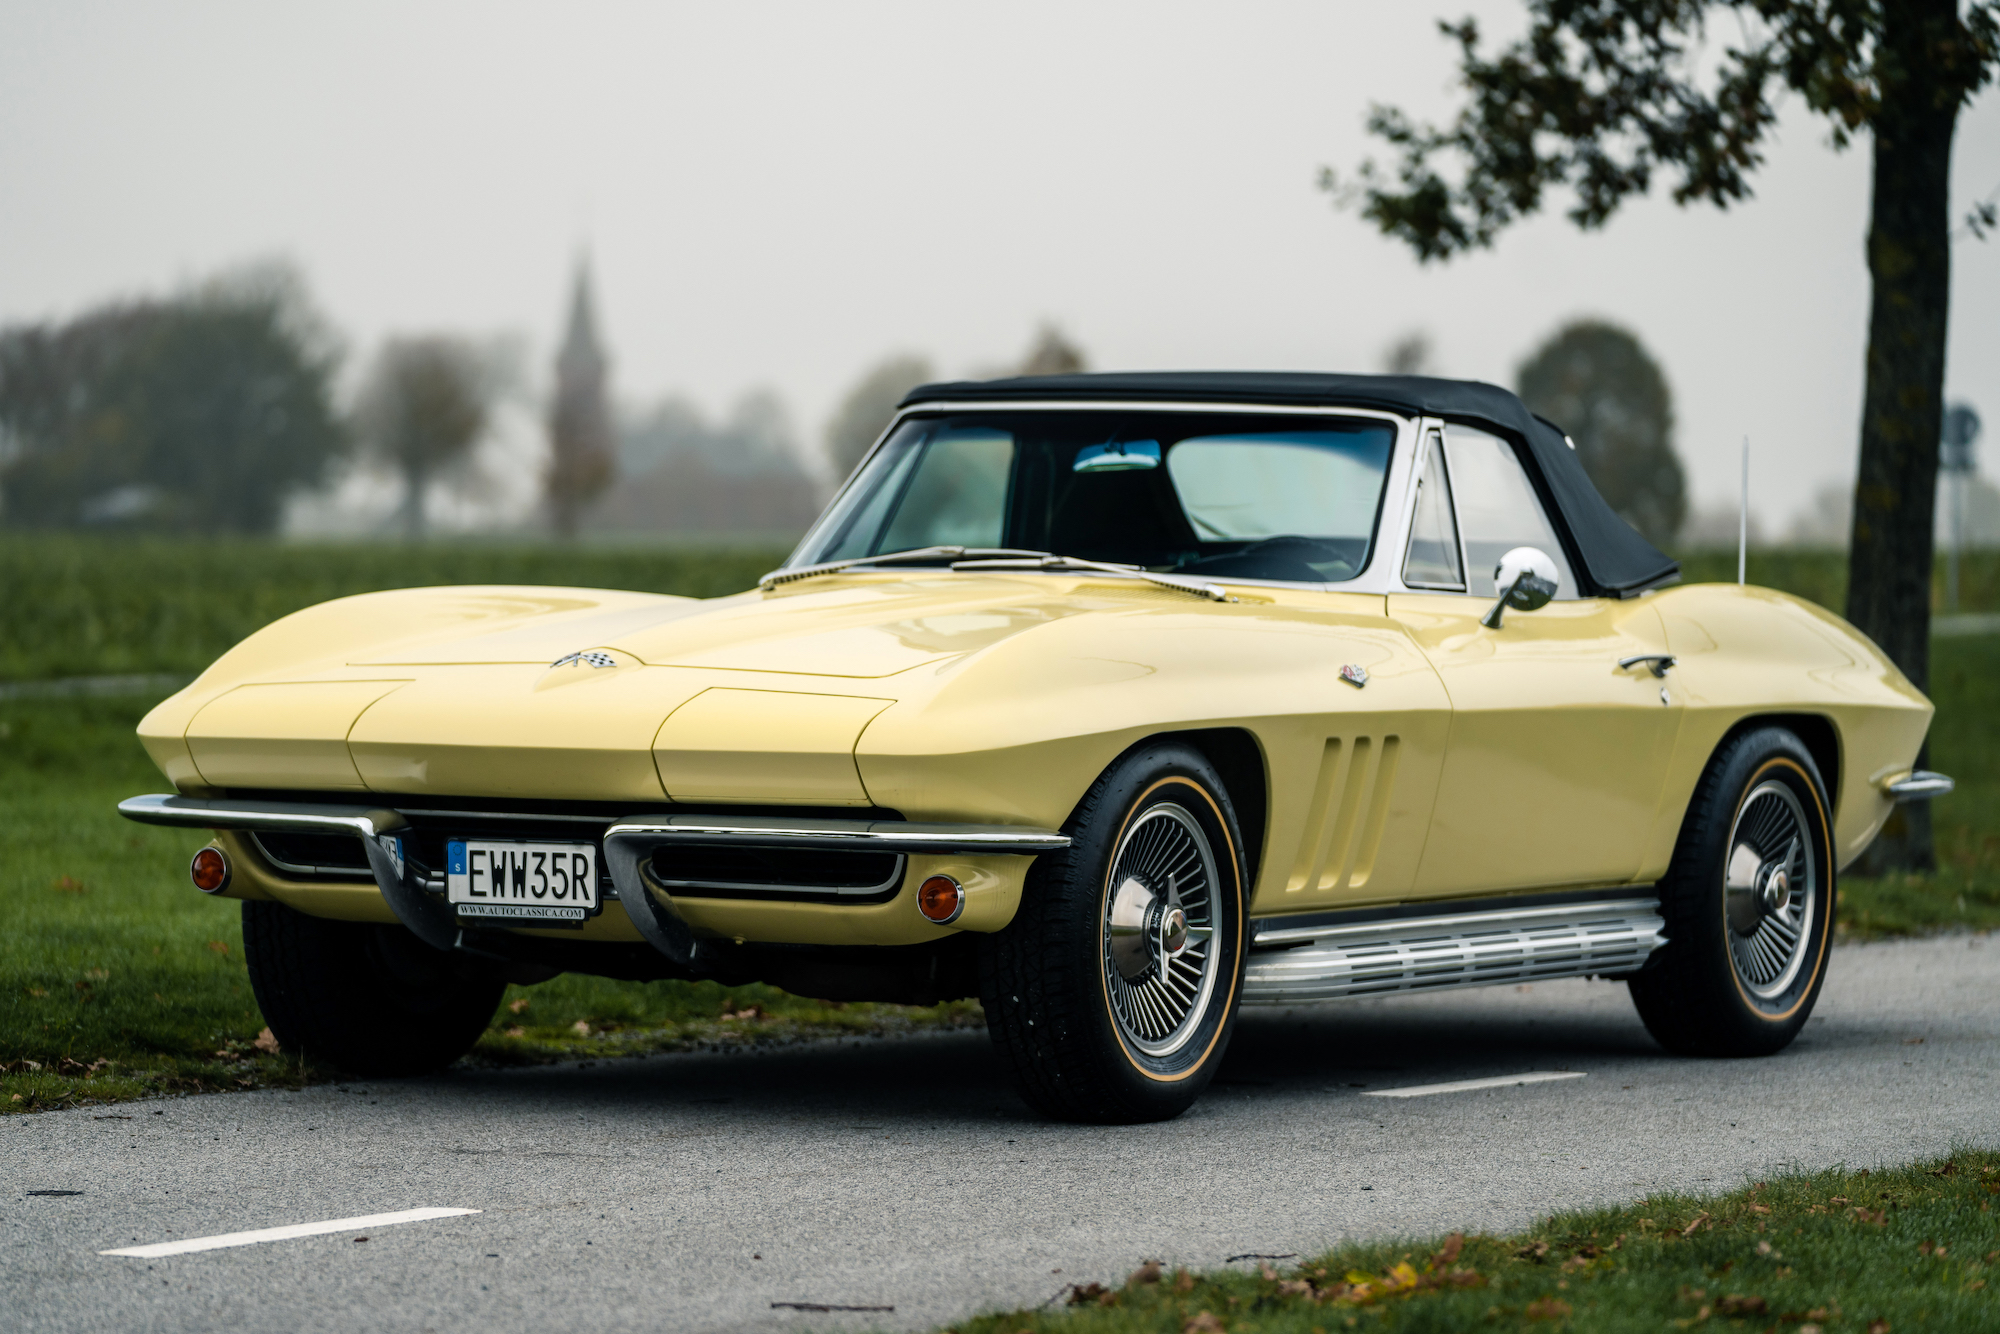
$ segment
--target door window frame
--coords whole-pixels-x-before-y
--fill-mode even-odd
[[[1410,584],[1404,577],[1409,545],[1415,538],[1416,509],[1420,496],[1422,471],[1433,438],[1447,442],[1451,423],[1443,418],[1425,417],[1417,421],[1403,502],[1399,509],[1402,517],[1402,556],[1391,573],[1395,591],[1434,596],[1483,596],[1471,594],[1471,568],[1465,543],[1464,528],[1456,513],[1456,483],[1451,477],[1450,451],[1448,444],[1441,452],[1451,507],[1452,522],[1459,547],[1463,588],[1456,589]],[[1501,441],[1511,450],[1528,483],[1531,494],[1573,575],[1581,566],[1565,521],[1553,505],[1536,467],[1524,456],[1523,446],[1509,435],[1485,426],[1469,426]],[[1576,592],[1563,601],[1603,601],[1602,594],[1583,594],[1578,580]]]
[[[1470,592],[1469,564],[1461,526],[1456,515],[1456,489],[1451,476],[1449,452],[1444,446],[1445,437],[1443,423],[1427,421],[1417,435],[1417,445],[1410,472],[1411,505],[1405,529],[1402,560],[1396,576],[1411,591],[1464,595]],[[1435,456],[1444,482],[1446,514],[1457,550],[1460,580],[1456,585],[1410,583],[1408,577],[1409,563],[1417,536],[1416,524],[1426,470]]]

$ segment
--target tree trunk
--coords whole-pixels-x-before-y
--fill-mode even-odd
[[[1927,688],[1935,505],[1950,278],[1949,175],[1952,142],[1961,93],[1949,80],[1934,78],[1931,53],[1941,29],[1957,30],[1954,0],[1904,0],[1886,5],[1878,64],[1883,102],[1874,120],[1872,220],[1867,245],[1872,295],[1859,470],[1854,507],[1847,614],[1919,688]],[[1935,864],[1929,808],[1920,803],[1900,808],[1861,869],[1867,874],[1896,870],[1929,871]]]
[[[413,543],[424,541],[427,517],[425,505],[429,471],[413,460],[406,460],[404,466],[405,494],[400,507],[400,513],[405,539]]]

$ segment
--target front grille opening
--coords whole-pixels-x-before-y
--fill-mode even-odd
[[[303,874],[358,873],[365,880],[373,875],[359,837],[349,835],[257,831],[250,835],[268,861],[279,870]]]
[[[661,885],[729,896],[733,893],[775,893],[790,897],[803,895],[848,898],[891,895],[900,887],[904,858],[900,853],[860,851],[771,849],[739,846],[671,845],[656,849],[651,860],[651,874]]]

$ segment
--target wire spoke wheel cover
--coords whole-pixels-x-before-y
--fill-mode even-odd
[[[1807,1022],[1823,986],[1828,965],[1837,869],[1826,788],[1816,755],[1793,729],[1771,725],[1744,730],[1717,745],[1689,803],[1671,864],[1656,883],[1667,941],[1628,982],[1632,998],[1649,1031],[1667,1049],[1683,1056],[1762,1057],[1784,1049]]]
[[[1210,840],[1193,814],[1177,803],[1165,802],[1147,808],[1127,829],[1110,863],[1101,933],[1102,968],[1112,1014],[1125,1042],[1148,1057],[1161,1058],[1177,1053],[1199,1030],[1215,991],[1219,967],[1214,938],[1220,883]]]
[[[1766,780],[1752,789],[1738,809],[1731,831],[1724,868],[1725,928],[1731,964],[1745,990],[1759,1002],[1770,1002],[1786,993],[1807,957],[1819,894],[1819,872],[1805,810],[1789,784]]]

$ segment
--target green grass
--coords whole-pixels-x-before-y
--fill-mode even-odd
[[[0,681],[101,674],[197,673],[242,638],[278,617],[331,598],[389,588],[472,583],[522,583],[634,589],[703,597],[739,592],[785,558],[785,550],[772,548],[711,549],[571,547],[450,543],[417,545],[300,545],[240,540],[205,543],[38,536],[0,536]]]
[[[1847,585],[1847,554],[1843,551],[1820,550],[1756,549],[1748,554],[1747,582],[1788,592],[1838,611],[1844,611]],[[2000,611],[2000,550],[1967,551],[1961,560],[1959,611],[1967,613]],[[1679,557],[1684,582],[1735,582],[1737,553],[1732,549],[1683,552]],[[1931,605],[1934,614],[1944,612],[1945,562],[1941,555],[1934,567]]]
[[[1507,1237],[1473,1236],[1346,1246],[1284,1266],[1196,1274],[1144,1266],[1121,1286],[1070,1288],[1066,1304],[984,1316],[954,1326],[954,1334],[1329,1334],[1351,1329],[1407,1332],[1493,1330],[1659,1331],[1697,1328],[1818,1331],[1968,1331],[2000,1328],[2000,1246],[2000,1153],[1966,1150],[1948,1159],[1883,1170],[1839,1170],[1783,1177],[1710,1196],[1659,1195],[1625,1207],[1557,1214],[1522,1234]]]
[[[0,681],[98,674],[195,673],[255,629],[289,612],[334,597],[379,589],[437,584],[497,582],[612,587],[709,597],[741,590],[784,558],[783,548],[560,547],[547,545],[440,542],[425,544],[293,544],[239,539],[206,543],[0,533]],[[1750,555],[1750,579],[1840,609],[1845,595],[1846,557],[1827,551],[1756,551]],[[1962,611],[2000,610],[2000,551],[1970,552],[1962,570]],[[1685,552],[1683,573],[1690,582],[1734,579],[1734,552]]]

